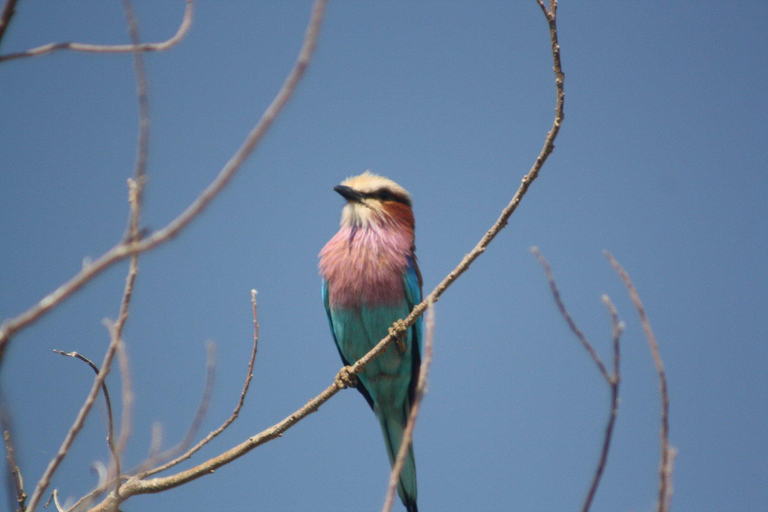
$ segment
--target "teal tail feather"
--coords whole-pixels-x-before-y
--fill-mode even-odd
[[[404,462],[397,488],[400,497],[408,512],[418,512],[418,509],[416,500],[417,496],[416,473],[415,461],[412,443]],[[385,417],[382,413],[379,417],[387,451],[391,465],[393,465],[397,455],[403,436],[407,415],[403,419],[391,417]]]

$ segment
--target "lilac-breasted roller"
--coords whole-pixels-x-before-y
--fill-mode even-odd
[[[347,179],[334,189],[348,201],[342,211],[340,231],[321,249],[319,266],[323,281],[322,293],[333,337],[344,365],[352,364],[363,356],[388,334],[389,329],[396,320],[406,318],[415,305],[421,302],[421,277],[415,257],[414,234],[415,224],[409,193],[393,181],[367,171],[361,175]],[[412,403],[420,365],[421,318],[407,332],[402,341],[391,345],[358,376],[357,388],[372,408],[380,423],[390,463],[393,464],[400,446]],[[408,512],[417,512],[417,492],[414,454],[411,446],[403,467],[398,486],[398,493]]]

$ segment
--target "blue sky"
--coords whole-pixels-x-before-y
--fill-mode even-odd
[[[623,341],[621,404],[610,459],[592,510],[653,510],[656,496],[660,399],[654,367],[635,311],[600,251],[610,249],[633,277],[656,332],[669,377],[672,444],[680,451],[675,465],[673,510],[715,511],[768,509],[768,320],[766,130],[765,2],[563,2],[558,16],[566,85],[566,118],[554,153],[504,232],[437,305],[435,357],[415,439],[420,505],[423,510],[572,510],[580,506],[596,465],[608,409],[609,390],[555,309],[544,276],[528,249],[538,245],[551,262],[570,312],[605,359],[609,359],[609,322],[599,296],[610,294],[627,326]],[[191,462],[217,454],[284,418],[326,387],[340,366],[322,306],[316,254],[336,230],[343,201],[331,188],[346,177],[370,168],[397,181],[414,195],[418,251],[427,292],[437,284],[489,228],[535,159],[551,123],[555,98],[546,22],[534,0],[523,2],[330,2],[315,58],[300,89],[254,155],[215,203],[176,240],[143,256],[126,337],[136,397],[128,465],[139,463],[148,451],[153,421],[162,423],[166,446],[183,437],[203,389],[206,339],[218,345],[217,387],[202,433],[215,429],[231,412],[242,386],[252,339],[250,288],[258,289],[261,338],[251,391],[238,421]],[[64,53],[1,64],[0,171],[0,319],[19,314],[114,244],[123,233],[128,212],[125,179],[132,174],[136,135],[136,100],[131,57]],[[147,55],[152,125],[144,226],[158,230],[197,196],[234,152],[281,85],[298,51],[311,7],[309,2],[201,2],[188,38],[168,53]],[[183,489],[130,499],[127,510],[380,510],[389,470],[378,426],[360,394],[346,390],[279,439]],[[75,350],[100,361],[109,339],[100,319],[116,317],[127,263],[108,271],[14,340],[0,378],[15,420],[19,459],[28,487],[35,483],[71,424],[93,378],[84,364],[52,354],[52,349]],[[119,2],[22,2],[1,49],[9,53],[52,41],[123,43],[128,40]],[[63,497],[82,495],[96,481],[89,465],[108,456],[104,439],[105,409],[100,401],[53,483]],[[184,6],[180,1],[136,2],[143,41],[163,40],[174,33]],[[119,375],[108,378],[113,395],[119,394]]]

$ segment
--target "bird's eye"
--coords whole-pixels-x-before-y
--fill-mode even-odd
[[[381,190],[378,194],[378,195],[381,200],[386,200],[390,199],[391,195],[389,191],[387,190]]]

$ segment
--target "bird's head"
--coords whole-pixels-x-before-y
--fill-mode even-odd
[[[412,230],[414,225],[410,194],[402,187],[390,179],[380,176],[367,170],[363,174],[348,178],[333,189],[348,201],[343,209],[341,222],[343,226],[361,226],[395,224],[407,224]]]

